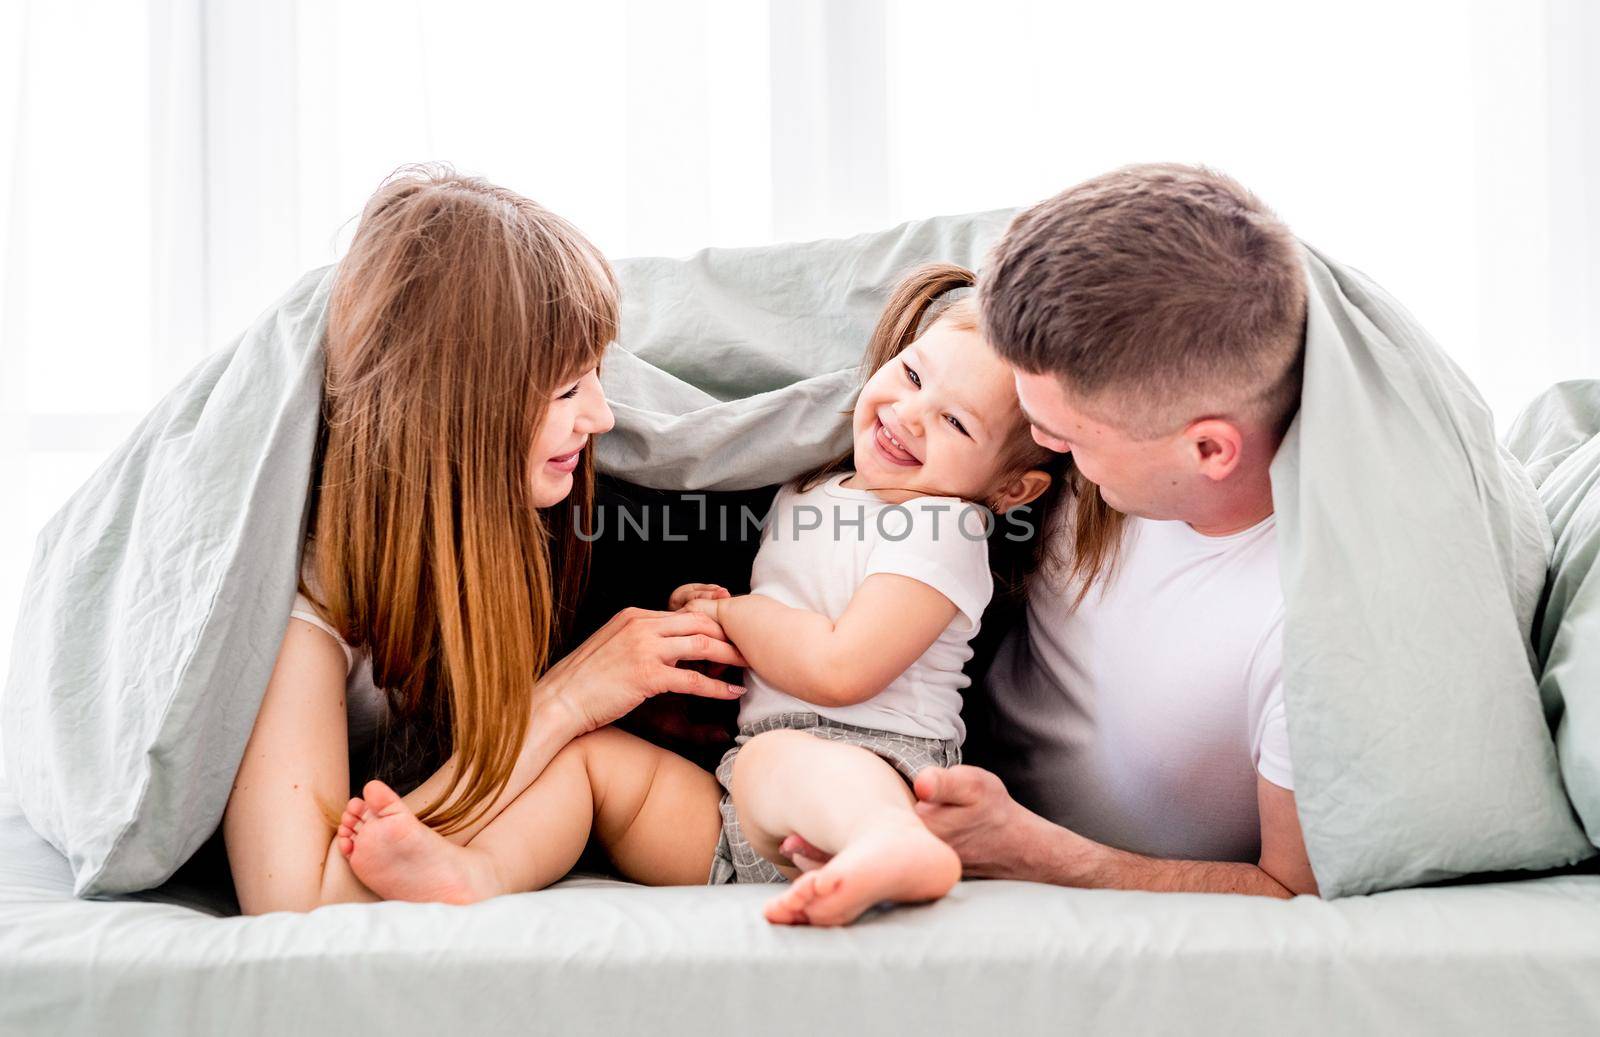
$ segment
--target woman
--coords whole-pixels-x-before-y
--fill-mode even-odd
[[[463,845],[534,780],[569,741],[610,722],[662,690],[733,699],[743,690],[674,664],[686,659],[743,664],[710,616],[626,610],[554,666],[547,657],[574,612],[588,558],[575,524],[593,502],[593,464],[588,442],[614,424],[597,377],[599,358],[618,330],[616,280],[601,254],[568,223],[510,191],[444,170],[410,167],[388,180],[367,205],[349,253],[339,265],[329,308],[325,424],[301,589],[225,812],[223,832],[241,909],[248,914],[373,899],[333,844],[340,809],[350,793],[352,734],[359,750],[369,729],[383,730],[378,758],[388,765],[410,765],[436,747],[442,765],[406,797],[428,826]]]

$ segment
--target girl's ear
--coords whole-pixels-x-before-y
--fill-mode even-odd
[[[1051,485],[1052,475],[1040,470],[1026,470],[1004,484],[991,500],[991,509],[999,514],[1030,503],[1043,494]]]

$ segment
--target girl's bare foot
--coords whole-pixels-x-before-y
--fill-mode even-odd
[[[832,926],[849,924],[874,905],[884,901],[910,903],[934,900],[946,894],[960,879],[961,863],[957,853],[913,817],[867,830],[824,864],[799,876],[782,894],[767,903],[764,913],[769,923]]]
[[[473,851],[450,842],[423,824],[391,788],[376,780],[365,785],[362,797],[349,801],[338,832],[338,844],[358,878],[370,889],[385,899],[462,904],[484,900],[501,892],[489,861]]]

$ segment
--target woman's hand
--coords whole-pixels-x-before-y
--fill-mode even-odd
[[[623,610],[546,673],[537,686],[536,709],[548,714],[547,721],[567,725],[573,738],[612,723],[657,693],[670,692],[720,699],[737,699],[746,689],[678,665],[682,661],[704,661],[725,666],[745,667],[743,656],[727,640],[720,625],[711,617],[693,612],[661,612],[632,608]]]
[[[715,584],[691,583],[676,588],[669,597],[669,608],[676,612],[698,613],[707,616],[723,630],[723,639],[733,646],[732,641],[723,625],[721,608],[724,603],[734,600],[727,588]],[[718,662],[708,662],[701,668],[709,677],[720,678],[729,666]]]

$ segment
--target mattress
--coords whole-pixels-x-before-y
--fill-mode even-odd
[[[965,882],[939,904],[875,914],[847,931],[772,928],[758,914],[768,889],[753,887],[648,889],[602,879],[572,879],[550,890],[461,907],[403,904],[330,906],[306,915],[230,917],[227,892],[176,882],[136,900],[75,901],[65,861],[29,828],[9,794],[0,788],[0,1033],[719,1033],[1029,1033],[1186,1031],[1223,1033],[1594,1032],[1600,1028],[1600,875],[1586,874],[1394,892],[1330,902],[1058,889],[1020,882]]]

